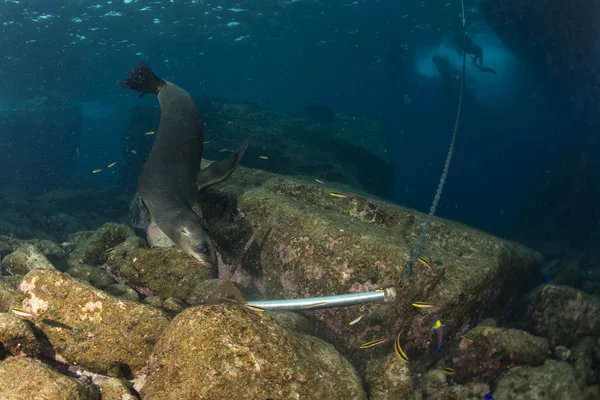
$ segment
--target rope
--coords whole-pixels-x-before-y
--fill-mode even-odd
[[[464,90],[466,71],[466,50],[463,55],[462,77],[461,82],[459,99],[452,137],[442,175],[437,188],[433,202],[424,225],[423,229],[407,263],[404,270],[403,277],[404,280],[409,278],[412,274],[412,267],[420,253],[437,208],[448,173],[455,145],[460,119],[463,101]],[[464,4],[463,6],[463,27],[464,25]]]

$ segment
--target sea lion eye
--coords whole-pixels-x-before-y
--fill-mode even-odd
[[[207,248],[206,245],[202,244],[200,244],[196,246],[196,251],[200,253],[205,253],[207,252]]]

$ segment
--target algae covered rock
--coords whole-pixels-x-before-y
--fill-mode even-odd
[[[47,400],[100,400],[101,396],[99,391],[94,387],[76,379],[65,376],[38,360],[27,357],[10,357],[0,363],[0,392],[2,400],[42,399]]]
[[[574,345],[585,336],[600,338],[600,298],[585,294],[576,289],[565,286],[547,285],[538,295],[529,313],[528,322],[531,330],[534,334],[548,338],[552,346],[562,345],[570,347]]]
[[[585,337],[576,345],[572,348],[572,358],[574,361],[572,365],[574,370],[577,383],[580,389],[584,389],[588,385],[595,383],[595,374],[593,368],[595,364],[597,369],[600,365],[594,363],[594,347],[595,343],[593,337]]]
[[[93,383],[101,389],[102,400],[138,400],[138,397],[131,394],[131,392],[125,383],[120,379],[112,377],[108,377],[99,375],[96,375],[93,379]]]
[[[369,398],[372,400],[407,400],[412,398],[414,392],[413,389],[411,374],[407,364],[401,361],[395,353],[390,353],[384,358],[370,360],[367,364],[366,375],[365,379],[369,388]]]
[[[225,184],[212,187],[200,196],[199,208],[216,241],[231,255],[239,255],[252,233],[256,235],[256,246],[250,247],[243,267],[254,272],[251,284],[267,299],[315,297],[375,290],[385,285],[400,284],[407,260],[420,234],[426,215],[361,194],[350,193],[347,187],[320,185],[300,179],[286,178],[260,171],[238,168]],[[400,326],[405,330],[405,350],[411,359],[411,368],[423,369],[435,355],[436,339],[430,332],[432,317],[438,316],[446,326],[445,341],[459,335],[459,330],[474,326],[484,316],[497,317],[504,316],[510,308],[520,303],[519,294],[539,280],[541,255],[528,249],[450,221],[434,218],[421,254],[430,259],[431,268],[422,263],[415,263],[411,278],[398,287],[396,299],[391,302],[305,312],[311,319],[318,320],[323,328],[322,334],[344,354],[359,365],[372,356],[358,349],[361,344],[378,337],[397,335]],[[436,309],[417,309],[410,304],[415,300],[435,303]],[[361,314],[365,314],[360,324],[349,326],[348,322]],[[332,197],[331,192],[343,192],[346,197]],[[410,357],[418,353],[425,357]]]
[[[1,265],[2,273],[5,275],[25,275],[29,272],[35,269],[55,269],[45,255],[34,246],[30,244],[26,244],[24,245],[8,255],[3,259]]]
[[[456,372],[454,379],[459,383],[474,379],[484,382],[492,383],[500,374],[517,365],[524,365],[538,366],[543,364],[548,355],[549,347],[546,339],[534,336],[526,332],[514,329],[509,329],[484,326],[478,326],[467,334],[471,341],[461,339],[451,353],[449,364]]]
[[[49,240],[36,238],[27,240],[18,239],[13,237],[5,236],[0,235],[0,259],[22,247],[32,245],[40,252],[57,268],[63,266],[66,261],[66,253],[59,245]]]
[[[165,298],[173,297],[184,301],[189,298],[195,286],[208,279],[216,277],[216,269],[199,263],[178,247],[162,248],[137,248],[118,246],[110,253],[107,263],[113,273],[132,286],[146,288],[150,290],[152,294]]]
[[[200,306],[187,309],[175,317],[156,345],[149,363],[149,372],[141,394],[144,400],[162,400],[192,398],[217,399],[326,399],[333,400],[366,399],[359,379],[353,367],[330,345],[314,337],[295,333],[284,328],[263,313],[256,313],[240,307],[219,305],[215,306]]]
[[[34,270],[24,277],[19,288],[27,297],[26,307],[39,316],[34,320],[46,336],[54,350],[68,361],[79,365],[92,371],[103,373],[109,370],[116,364],[123,364],[135,372],[144,366],[151,353],[154,344],[170,321],[163,312],[152,307],[134,302],[121,300],[73,278],[67,274],[51,270]]]
[[[493,392],[494,397],[498,399],[525,400],[578,400],[582,399],[582,393],[576,384],[574,372],[570,365],[566,363],[553,360],[547,360],[544,365],[537,367],[531,367],[521,366],[513,368],[499,379]]]
[[[39,342],[30,326],[18,317],[12,314],[6,313],[0,313],[0,360],[3,352],[9,355],[14,356],[25,355],[34,357],[38,355],[40,351],[40,346]]]
[[[419,385],[421,390],[425,396],[429,396],[433,395],[438,392],[445,390],[448,386],[447,379],[442,369],[432,369],[423,374],[423,376],[421,377]]]
[[[490,392],[490,389],[488,385],[484,383],[471,383],[464,385],[458,385],[448,386],[428,397],[427,400],[475,400],[484,399],[486,394]]]
[[[131,227],[114,223],[107,223],[94,232],[90,235],[83,236],[79,235],[80,239],[76,241],[75,248],[69,256],[68,265],[72,268],[81,264],[85,264],[93,266],[99,266],[105,263],[111,250],[118,245],[124,242],[130,237],[136,237],[135,233]]]
[[[22,277],[18,276],[8,277],[0,276],[0,312],[9,312],[11,308],[17,307],[21,307],[21,303],[24,298],[23,294],[18,290],[18,286],[21,281]]]

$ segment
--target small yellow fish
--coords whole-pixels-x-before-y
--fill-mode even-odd
[[[319,179],[315,179],[316,182],[322,184],[326,183],[325,182]]]
[[[103,253],[107,254],[110,253],[114,251],[114,248],[110,248],[108,249]]]
[[[227,124],[233,124],[233,122],[231,121],[227,121]]]
[[[203,144],[208,144],[211,142],[209,141],[204,141]]]
[[[445,368],[444,369],[444,374],[448,375],[450,376],[455,374],[455,370],[451,368],[447,367]]]
[[[110,164],[109,163],[108,168],[111,168],[117,164],[117,162],[114,162]]]
[[[259,312],[265,312],[265,309],[255,306],[250,305],[248,304],[244,304],[244,308],[245,307],[248,309]]]
[[[408,362],[409,360],[406,354],[403,350],[400,345],[400,333],[399,333],[395,340],[394,344],[394,348],[396,353],[400,359],[404,362]]]
[[[149,131],[144,134],[145,135],[153,135],[156,133],[153,131]]]
[[[433,304],[425,302],[416,302],[412,303],[413,306],[419,308],[433,308],[434,306]]]
[[[219,150],[220,153],[224,152],[231,151],[231,150],[227,148],[223,148]]]
[[[268,156],[259,156],[258,158],[265,160],[269,159],[268,158]]]
[[[35,318],[37,315],[35,313],[18,308],[12,308],[11,311],[12,312],[18,316],[25,318]]]
[[[344,199],[348,196],[342,193],[331,192],[330,195],[331,196],[336,198],[340,198]]]
[[[133,154],[137,154],[137,151],[135,150],[131,150],[132,155]]]
[[[387,338],[382,338],[384,339],[378,339],[370,341],[365,343],[360,346],[361,349],[365,349],[370,348],[387,342],[391,339]]]
[[[422,256],[417,258],[418,261],[427,267],[432,271],[435,272],[434,268],[432,266],[431,261],[427,258]]]
[[[351,321],[350,320],[349,325],[353,325],[359,322],[363,318],[364,314],[361,314],[361,315],[355,318]]]
[[[93,170],[92,171],[93,175],[94,174],[98,173],[102,171],[102,169],[95,169]]]
[[[463,339],[467,341],[467,342],[471,342],[473,341],[472,338],[466,335],[461,336],[461,339]]]

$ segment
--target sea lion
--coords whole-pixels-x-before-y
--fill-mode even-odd
[[[148,210],[153,221],[163,233],[188,254],[202,264],[209,264],[212,268],[217,266],[216,246],[204,223],[192,208],[197,199],[198,191],[223,181],[229,177],[238,165],[247,147],[246,139],[239,150],[226,159],[212,164],[201,171],[200,166],[203,148],[203,123],[196,104],[191,96],[182,88],[162,78],[157,77],[147,65],[140,61],[124,82],[118,81],[118,86],[138,92],[139,97],[152,92],[157,95],[161,110],[161,118],[153,146],[139,176],[137,188],[140,198]]]

